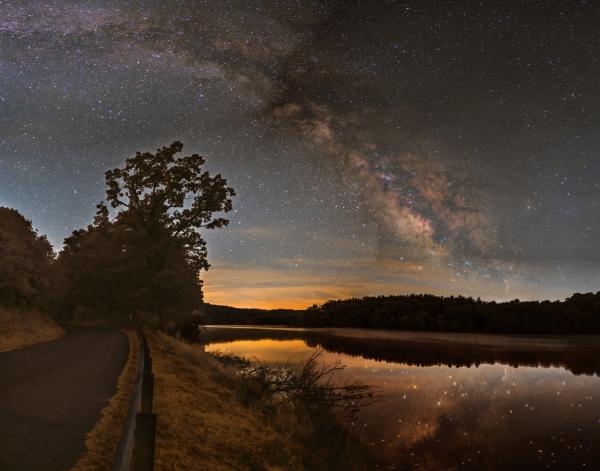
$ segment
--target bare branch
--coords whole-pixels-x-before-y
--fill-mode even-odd
[[[375,402],[378,398],[379,394],[375,387],[359,381],[336,383],[332,381],[332,376],[346,368],[340,360],[331,363],[318,365],[318,361],[323,353],[323,348],[317,348],[307,360],[299,372],[295,372],[288,368],[272,368],[258,362],[245,364],[240,370],[240,376],[259,381],[269,393],[275,396],[285,397],[293,401],[298,400],[309,405],[337,409],[345,416],[354,417],[363,408]]]

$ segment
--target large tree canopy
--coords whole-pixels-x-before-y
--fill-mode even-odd
[[[220,174],[213,176],[202,170],[204,158],[196,154],[183,157],[175,157],[184,147],[179,141],[153,153],[138,153],[132,158],[126,160],[124,167],[106,172],[107,200],[114,213],[103,203],[99,204],[94,223],[85,230],[77,231],[65,241],[65,248],[61,254],[59,264],[68,280],[65,285],[70,291],[62,296],[66,303],[65,310],[73,312],[81,308],[103,315],[100,311],[123,320],[130,315],[152,314],[160,324],[167,325],[176,317],[183,317],[198,305],[202,298],[199,271],[208,267],[206,244],[199,230],[219,228],[228,224],[228,220],[215,214],[231,211],[234,191]]]
[[[213,177],[206,171],[202,172],[202,166],[205,162],[204,158],[197,154],[175,158],[176,154],[182,151],[183,143],[175,142],[169,146],[157,150],[155,154],[138,152],[135,157],[126,160],[125,166],[106,172],[107,198],[112,208],[120,209],[119,219],[143,231],[149,243],[165,255],[173,243],[180,242],[185,249],[188,261],[198,270],[207,269],[209,265],[206,259],[206,245],[198,230],[202,228],[212,229],[222,227],[228,224],[228,220],[221,217],[213,218],[214,213],[227,212],[232,209],[231,197],[236,194],[219,173]],[[99,207],[98,220],[104,220],[109,213],[102,203]],[[159,264],[162,257],[156,253],[151,255]]]
[[[50,279],[49,271],[53,256],[52,248],[45,236],[38,235],[33,228],[31,222],[26,219],[16,210],[0,206],[0,306],[9,307],[40,307],[46,303],[49,291]]]

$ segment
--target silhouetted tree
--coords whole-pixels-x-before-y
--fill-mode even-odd
[[[45,236],[38,235],[32,226],[31,222],[24,218],[17,210],[0,207],[0,306],[8,307],[35,308],[43,307],[47,302],[50,286],[50,267],[53,257],[52,247]]]
[[[181,143],[175,142],[153,153],[138,153],[132,158],[126,160],[124,167],[106,172],[107,201],[116,212],[111,219],[110,211],[104,203],[100,203],[93,224],[84,230],[76,231],[67,239],[58,264],[65,280],[62,297],[64,310],[73,314],[80,307],[88,311],[106,310],[115,318],[123,321],[130,315],[153,312],[162,326],[172,323],[174,315],[183,316],[198,308],[202,298],[199,270],[208,269],[206,244],[199,230],[219,228],[228,225],[228,219],[212,215],[231,211],[234,191],[220,174],[213,176],[202,170],[204,159],[196,154],[184,157],[175,157],[184,148]]]

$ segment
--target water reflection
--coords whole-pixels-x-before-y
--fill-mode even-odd
[[[224,327],[208,327],[202,338],[207,343],[220,343],[244,340],[303,340],[309,347],[323,346],[328,351],[377,360],[382,360],[419,366],[445,365],[450,366],[477,366],[483,364],[504,364],[516,367],[522,366],[562,367],[576,374],[600,374],[600,336],[533,337],[443,333],[379,331],[362,329],[313,329],[228,326]]]
[[[600,458],[600,378],[591,375],[599,372],[598,338],[536,338],[446,334],[407,333],[336,329],[290,329],[208,328],[203,335],[207,350],[229,351],[269,363],[301,363],[318,344],[326,349],[326,361],[340,358],[348,366],[344,374],[346,378],[359,379],[380,387],[384,395],[378,403],[362,411],[354,427],[374,451],[382,468],[399,469],[409,465],[416,469],[594,469]]]

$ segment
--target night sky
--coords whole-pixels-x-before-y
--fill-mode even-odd
[[[256,307],[302,307],[331,298],[377,294],[421,292],[474,295],[487,299],[559,299],[575,292],[600,290],[600,5],[596,2],[345,1],[315,2],[291,1],[0,1],[0,205],[18,208],[59,250],[65,236],[91,222],[96,203],[104,198],[104,171],[120,165],[138,150],[150,150],[181,139],[187,152],[205,154],[210,172],[221,172],[237,191],[229,228],[206,234],[212,270],[203,275],[207,302]]]

